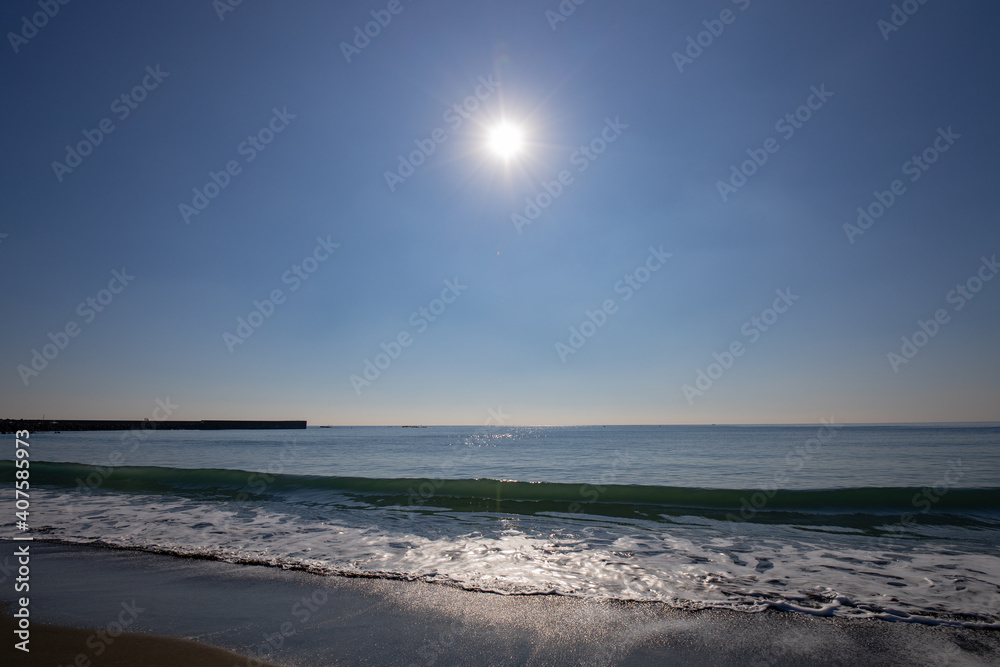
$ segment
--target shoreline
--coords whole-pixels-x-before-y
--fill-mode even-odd
[[[324,576],[270,567],[87,546],[34,542],[32,547],[31,598],[32,639],[44,637],[42,625],[119,630],[115,623],[136,617],[120,630],[142,633],[150,643],[158,638],[186,639],[241,655],[233,665],[260,667],[267,663],[286,666],[372,663],[408,665],[451,664],[751,664],[782,665],[803,664],[991,664],[1000,661],[1000,631],[812,616],[775,610],[753,613],[719,610],[686,611],[653,604],[597,601],[559,596],[515,596],[491,595],[417,581]],[[14,542],[0,544],[0,563],[12,555]],[[8,603],[14,598],[13,586],[5,585],[0,599]],[[77,652],[97,658],[84,642]],[[7,640],[2,655],[14,650]]]
[[[765,613],[776,613],[806,616],[821,619],[833,619],[850,622],[868,621],[919,625],[932,628],[941,627],[960,628],[1000,633],[1000,623],[994,624],[958,620],[954,618],[938,618],[887,612],[870,616],[853,617],[832,614],[829,603],[816,608],[787,602],[762,602],[762,609],[742,609],[729,606],[694,602],[691,607],[673,606],[661,600],[592,597],[568,593],[530,591],[526,592],[479,588],[452,581],[427,579],[421,576],[381,571],[331,571],[300,563],[280,563],[249,559],[234,562],[212,554],[180,552],[169,548],[156,549],[139,546],[123,546],[100,542],[83,544],[59,539],[44,539],[34,543],[74,549],[90,549],[115,552],[127,552],[185,560],[212,562],[238,567],[250,567],[281,572],[294,572],[316,577],[379,582],[400,582],[448,588],[473,594],[509,598],[554,597],[594,604],[661,608],[680,613],[720,612],[725,614],[750,615]],[[4,613],[0,607],[0,617]]]

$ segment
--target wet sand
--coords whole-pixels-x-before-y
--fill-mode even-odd
[[[264,661],[285,666],[373,664],[382,665],[800,665],[979,665],[1000,664],[1000,632],[869,620],[825,618],[775,611],[752,614],[713,610],[690,612],[655,604],[598,602],[555,596],[505,596],[473,592],[421,582],[317,576],[302,572],[136,552],[33,542],[31,568],[32,645],[41,649],[48,631],[39,624],[89,629],[78,633],[62,632],[57,641],[70,659],[82,654],[93,665],[264,665]],[[157,646],[151,638],[134,639],[119,632],[178,638],[232,651],[242,656],[210,654],[190,641]],[[21,665],[75,663],[25,660],[6,638],[0,656],[14,655]],[[13,573],[4,571],[0,600],[13,601]],[[14,544],[0,542],[0,562],[9,568]],[[111,662],[111,649],[125,653],[125,662]]]
[[[26,654],[6,644],[0,655],[5,655],[4,664],[11,665],[79,666],[98,665],[105,667],[213,667],[246,663],[247,658],[233,652],[182,639],[131,633],[122,633],[115,636],[107,635],[111,643],[103,643],[95,629],[68,628],[48,625],[32,625],[31,632],[30,652]],[[15,620],[3,615],[0,619],[0,632],[5,637],[13,636]],[[96,647],[103,644],[100,655],[95,655]],[[262,662],[260,667],[275,667]]]

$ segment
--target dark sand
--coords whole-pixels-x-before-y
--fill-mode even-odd
[[[94,630],[117,631],[120,622],[124,631],[189,639],[281,665],[758,665],[1000,665],[1000,632],[902,623],[821,618],[777,611],[752,614],[718,611],[684,612],[653,604],[607,603],[552,596],[504,596],[470,592],[428,583],[316,576],[304,573],[150,554],[34,542],[32,546],[31,609],[33,623],[92,629],[79,635],[62,635],[70,655],[84,654],[92,665],[261,665],[257,660],[226,655],[147,662],[144,657],[197,648],[191,642],[158,649],[144,643],[125,663],[110,662],[110,650],[133,651],[124,634],[114,638],[100,657],[87,644],[102,645]],[[13,574],[0,575],[0,600],[13,600]],[[0,563],[10,568],[14,544],[1,542]],[[32,645],[41,648],[47,631],[33,624]],[[17,655],[7,630],[0,656]],[[58,665],[41,658],[12,664]]]
[[[30,653],[26,654],[7,645],[0,652],[6,665],[32,665],[85,667],[89,665],[107,667],[211,667],[246,664],[248,658],[233,652],[182,639],[131,633],[123,633],[113,638],[113,643],[105,644],[99,656],[87,648],[88,639],[96,648],[102,641],[92,629],[67,628],[47,625],[31,625]],[[0,630],[4,637],[11,637],[16,626],[13,618],[3,615],[0,619]],[[275,667],[263,662],[260,667]]]

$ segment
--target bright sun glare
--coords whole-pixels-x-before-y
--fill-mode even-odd
[[[489,142],[490,147],[495,153],[504,158],[508,158],[519,152],[522,146],[522,136],[519,129],[508,124],[503,124],[494,128],[490,135]]]

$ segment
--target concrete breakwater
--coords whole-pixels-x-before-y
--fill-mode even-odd
[[[32,419],[0,419],[0,433],[10,433],[20,430],[26,430],[30,432],[55,431],[106,431],[139,429],[178,430],[294,429],[306,429],[306,420],[261,421],[257,420],[220,420],[174,421],[124,420],[54,420]]]

